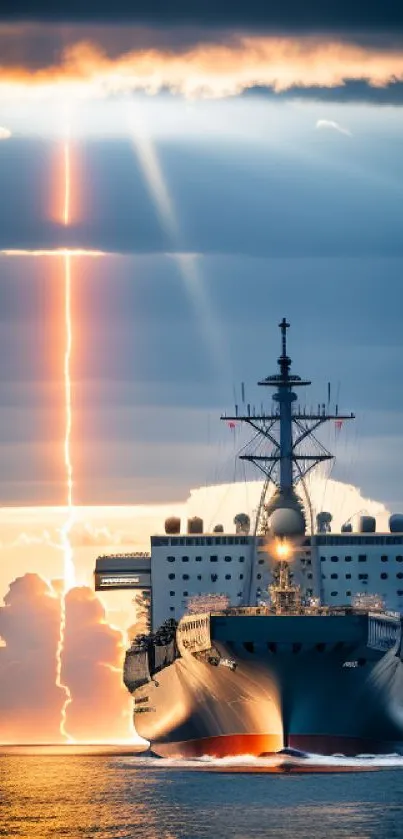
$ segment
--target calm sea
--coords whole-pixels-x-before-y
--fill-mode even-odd
[[[84,837],[107,839],[230,839],[309,839],[337,837],[348,839],[391,839],[403,837],[403,761],[392,757],[374,761],[358,761],[350,766],[352,771],[303,774],[265,774],[246,772],[235,762],[186,763],[162,761],[94,750],[90,752],[52,751],[8,749],[0,755],[0,836],[48,839],[78,839]],[[251,760],[246,769],[260,769]],[[363,771],[362,767],[370,764],[373,771]],[[328,768],[337,769],[337,762]]]

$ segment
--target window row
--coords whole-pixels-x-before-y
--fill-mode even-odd
[[[246,545],[250,542],[253,537],[243,536],[203,536],[198,536],[152,536],[151,539],[152,546],[156,547],[173,546],[193,546]]]
[[[362,555],[358,555],[358,562],[367,562],[367,555]],[[403,555],[397,555],[395,558],[396,562],[403,563]],[[339,562],[339,557],[334,555],[330,557],[330,562]],[[388,556],[383,554],[380,558],[380,562],[388,562]],[[352,556],[348,555],[344,557],[344,562],[352,562]],[[328,558],[321,555],[321,562],[326,562]],[[371,557],[371,561],[375,561],[376,557]]]
[[[171,573],[167,576],[169,580],[173,580],[177,577],[175,573]],[[186,574],[182,574],[182,580],[189,580],[191,575],[184,573]],[[232,575],[228,573],[225,575],[225,579],[228,580],[232,579]],[[203,575],[199,574],[194,577],[198,580],[202,580],[202,576]],[[216,574],[212,574],[210,579],[217,579],[218,575]],[[244,574],[240,574],[238,579],[242,580],[244,578]],[[257,574],[257,579],[261,578],[261,574]],[[209,575],[206,575],[206,579],[207,577]]]
[[[333,597],[335,597],[339,595],[340,594],[336,591],[333,591],[329,594]],[[397,590],[397,594],[399,597],[403,597],[403,589],[401,590]],[[350,591],[346,591],[346,596],[351,596],[352,594],[352,592]]]
[[[219,560],[218,555],[210,555],[210,562],[218,562]],[[176,561],[176,556],[167,556],[167,561],[171,563]],[[185,555],[181,557],[181,562],[189,562],[189,556]],[[225,556],[224,561],[228,563],[232,561],[232,556]],[[196,562],[201,562],[204,558],[201,556],[196,556],[195,559]],[[240,556],[237,560],[242,563],[246,560],[244,556]]]
[[[383,571],[380,575],[380,579],[388,579],[389,574]],[[357,579],[368,579],[369,574],[359,574]],[[337,572],[330,574],[330,579],[338,579],[339,576]],[[395,575],[397,579],[403,579],[403,572],[399,572]],[[347,573],[345,576],[346,579],[352,579],[352,574]],[[322,573],[322,579],[326,579],[326,575]]]
[[[212,582],[216,582],[218,579],[218,574],[210,574],[210,578]],[[224,576],[225,580],[229,580],[233,578],[231,574],[227,574]],[[183,574],[182,577],[183,580],[189,580],[190,578],[188,574]],[[169,580],[175,580],[175,574],[169,574]],[[202,574],[196,576],[196,579],[200,581],[202,580]],[[243,580],[245,575],[241,574],[238,577],[239,580]],[[206,581],[208,578],[208,574],[205,577]]]

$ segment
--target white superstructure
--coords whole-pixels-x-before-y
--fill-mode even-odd
[[[151,594],[151,625],[154,630],[169,618],[180,619],[185,613],[192,598],[205,595],[226,595],[231,606],[267,602],[267,590],[272,581],[272,571],[276,562],[263,538],[247,534],[225,533],[176,533],[151,536],[151,554],[120,554],[99,558],[96,563],[96,586],[97,590],[130,589],[148,590]],[[403,612],[403,533],[352,533],[319,533],[305,538],[291,564],[293,577],[306,597],[319,597],[323,605],[336,606],[351,605],[357,594],[380,595],[387,610]]]
[[[186,611],[188,600],[198,595],[213,594],[225,594],[232,605],[240,605],[245,597],[245,592],[250,582],[250,572],[255,552],[255,542],[253,537],[249,535],[214,533],[191,535],[167,535],[151,537],[152,620],[152,625],[157,626],[167,618],[180,619]]]

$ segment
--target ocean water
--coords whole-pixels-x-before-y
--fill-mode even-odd
[[[244,759],[218,761],[206,760],[181,762],[140,757],[116,750],[27,749],[9,748],[0,754],[0,836],[30,839],[78,839],[83,836],[101,839],[248,839],[331,839],[397,839],[403,836],[403,759],[394,756],[372,759],[368,757],[352,761],[340,758],[325,760],[312,758],[303,765],[310,770],[299,773],[300,764],[296,761],[295,772],[275,774],[273,762]]]

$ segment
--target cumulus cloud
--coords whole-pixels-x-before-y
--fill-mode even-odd
[[[168,47],[164,44],[128,47],[127,35],[121,35],[122,46],[119,52],[119,31],[115,30],[115,42],[113,51],[105,45],[103,37],[89,36],[87,30],[83,39],[77,26],[70,41],[55,60],[49,56],[47,65],[29,67],[12,56],[0,68],[0,96],[48,95],[68,86],[70,95],[74,94],[80,97],[102,96],[139,90],[153,94],[165,89],[190,97],[201,96],[218,97],[235,95],[255,86],[270,86],[277,92],[286,90],[294,85],[307,86],[318,85],[330,87],[343,84],[346,79],[365,79],[374,86],[381,86],[403,78],[403,49],[380,43],[361,44],[338,40],[334,37],[262,35],[243,35],[224,32],[219,40],[200,35],[199,42]]]
[[[27,574],[11,582],[0,613],[0,743],[64,742],[60,729],[63,708],[68,697],[66,729],[74,739],[89,741],[112,741],[132,738],[131,711],[131,700],[122,682],[122,666],[125,647],[125,640],[122,633],[108,624],[103,606],[90,588],[73,588],[66,597],[66,618],[64,644],[61,660],[61,682],[67,689],[57,686],[57,655],[60,633],[60,589],[56,584],[53,588],[37,574]]]
[[[61,742],[60,725],[61,713],[66,696],[65,691],[56,685],[56,658],[60,627],[60,601],[49,585],[36,574],[27,574],[12,581],[0,612],[0,636],[4,644],[0,649],[0,742],[26,743],[33,742]]]
[[[11,136],[11,131],[7,128],[0,126],[0,140],[5,140],[10,138]]]
[[[66,625],[62,663],[62,682],[68,686],[71,694],[71,702],[67,705],[66,729],[76,740],[103,740],[128,739],[131,735],[131,700],[122,682],[122,670],[125,645],[122,633],[107,623],[104,609],[99,599],[89,587],[74,588],[66,595]]]
[[[352,136],[350,130],[346,128],[341,126],[340,124],[335,121],[323,119],[317,121],[315,128],[318,129],[332,130],[347,136]]]

